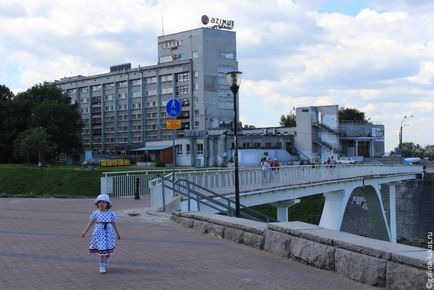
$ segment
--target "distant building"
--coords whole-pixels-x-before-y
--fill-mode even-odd
[[[225,73],[238,70],[238,64],[236,54],[236,39],[235,32],[208,28],[200,28],[158,37],[158,64],[152,66],[132,68],[130,63],[110,67],[110,72],[89,76],[66,77],[53,82],[72,98],[72,102],[78,104],[85,126],[82,132],[82,139],[85,150],[90,150],[95,154],[113,156],[125,154],[129,151],[142,147],[151,146],[156,142],[172,139],[172,129],[166,129],[166,120],[170,118],[166,114],[165,106],[169,98],[177,97],[182,103],[182,110],[178,118],[182,120],[182,129],[177,131],[177,150],[189,153],[190,164],[197,164],[196,159],[203,159],[203,133],[208,129],[231,123],[233,116],[233,96],[227,84]]]
[[[200,28],[158,37],[158,64],[150,66],[133,68],[129,63],[110,67],[110,71],[99,75],[66,77],[53,82],[59,87],[78,105],[85,126],[82,131],[82,141],[87,154],[102,157],[117,157],[121,155],[140,156],[147,161],[161,160],[165,163],[173,163],[171,151],[172,146],[173,130],[166,128],[166,120],[172,119],[166,114],[166,105],[168,100],[174,97],[181,101],[182,107],[179,117],[182,129],[176,130],[175,154],[177,166],[224,166],[232,161],[234,144],[232,124],[233,120],[233,96],[227,84],[225,73],[238,70],[235,32],[208,28]],[[332,153],[352,156],[379,156],[384,154],[384,126],[368,123],[354,124],[338,122],[338,105],[334,106],[305,107],[296,109],[296,127],[244,128],[239,124],[239,146],[243,162],[249,165],[256,163],[252,158],[261,152],[270,157],[284,156],[287,161],[296,158],[312,161],[317,155],[325,159]],[[289,155],[282,154],[280,150],[285,150]]]

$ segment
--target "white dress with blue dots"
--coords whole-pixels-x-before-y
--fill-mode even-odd
[[[116,242],[114,229],[111,223],[112,222],[116,221],[117,218],[115,213],[110,210],[106,210],[102,211],[97,209],[96,211],[92,212],[90,218],[91,221],[95,221],[95,226],[92,235],[89,248],[89,254],[107,255],[111,255],[114,251]]]

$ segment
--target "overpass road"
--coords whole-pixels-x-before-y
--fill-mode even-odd
[[[45,289],[200,289],[375,289],[343,278],[336,273],[321,270],[228,241],[222,240],[181,227],[169,221],[167,217],[145,215],[143,209],[150,206],[148,198],[139,200],[119,198],[113,200],[114,208],[119,217],[118,225],[122,239],[118,243],[117,251],[111,260],[110,268],[106,274],[98,274],[96,257],[87,255],[88,238],[82,239],[81,233],[88,220],[90,212],[94,210],[93,199],[21,199],[5,198],[0,200],[0,289]],[[142,211],[141,215],[133,217],[127,213]]]

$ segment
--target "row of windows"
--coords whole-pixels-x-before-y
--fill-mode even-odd
[[[177,82],[189,81],[189,72],[183,72],[175,75]],[[162,82],[173,81],[173,74],[165,75],[160,76],[160,81]],[[130,86],[142,86],[142,80],[140,79],[130,80]],[[157,77],[152,77],[144,78],[146,84],[153,84],[157,82]],[[104,84],[104,90],[108,91],[114,89],[114,83],[110,83],[108,84]],[[102,89],[102,85],[95,85],[90,87],[92,92],[100,91]],[[127,81],[117,82],[117,88],[127,88]],[[89,93],[89,87],[81,87],[79,89],[80,93]],[[66,91],[69,94],[76,94],[77,90],[75,89],[70,89]],[[195,74],[196,78],[198,76],[198,72],[196,70]]]
[[[184,151],[186,155],[190,155],[191,153],[191,148],[190,144],[183,144],[185,145],[180,144],[175,146],[175,150],[177,155],[183,155]],[[199,155],[203,155],[203,151],[204,149],[203,144],[196,144],[196,153]]]

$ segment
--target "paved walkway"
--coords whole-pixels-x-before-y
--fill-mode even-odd
[[[87,255],[88,237],[81,239],[81,233],[87,222],[91,211],[95,208],[91,199],[0,199],[0,289],[16,290],[31,289],[108,289],[295,289],[372,289],[366,286],[344,279],[336,273],[321,270],[228,241],[202,234],[190,229],[183,228],[171,222],[166,217],[145,215],[143,208],[149,206],[149,200],[119,199],[113,200],[115,210],[119,217],[118,225],[122,239],[118,243],[117,251],[111,259],[110,268],[106,274],[99,274],[97,257]],[[141,215],[132,218],[127,212],[142,211]]]

